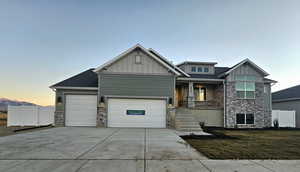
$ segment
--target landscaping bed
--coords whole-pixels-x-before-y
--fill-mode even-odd
[[[28,126],[24,127],[20,126],[8,127],[4,126],[0,126],[0,137],[3,136],[13,135],[16,134],[20,133],[36,131],[44,129],[52,128],[54,126],[49,125],[47,126]]]
[[[208,129],[205,131],[214,135],[210,136],[195,136],[191,135],[181,137],[184,139],[191,145],[200,152],[205,155],[209,158],[214,159],[300,159],[300,130],[290,129],[292,130],[286,129],[240,129],[242,130],[236,129]]]

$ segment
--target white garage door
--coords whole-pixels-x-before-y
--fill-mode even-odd
[[[67,95],[66,98],[66,107],[65,111],[66,115],[66,126],[96,126],[97,103],[97,96],[95,95]]]
[[[108,127],[129,127],[152,128],[166,128],[166,100],[138,99],[108,99]]]

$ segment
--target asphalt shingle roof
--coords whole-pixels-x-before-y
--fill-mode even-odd
[[[92,69],[87,70],[72,77],[58,83],[51,86],[52,87],[60,87],[58,86],[65,87],[98,87],[98,77],[96,73],[92,71],[94,70],[94,68],[90,68]]]
[[[289,99],[297,99],[299,98],[300,100],[300,85],[298,85],[293,87],[292,87],[279,91],[272,93],[272,101],[275,101]]]

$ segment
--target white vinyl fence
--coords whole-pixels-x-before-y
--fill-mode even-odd
[[[39,126],[53,124],[54,122],[54,107],[49,107],[31,106],[8,106],[7,125],[8,126]]]
[[[276,110],[272,110],[272,126],[274,126],[274,125],[273,121],[277,119],[279,123],[279,127],[296,127],[295,111],[288,111]]]

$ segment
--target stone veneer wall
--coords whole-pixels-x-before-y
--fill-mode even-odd
[[[223,84],[219,84],[221,85],[217,85],[214,91],[214,100],[217,104],[219,106],[223,108],[224,106],[224,93]]]
[[[227,82],[226,85],[227,96],[226,105],[226,126],[224,127],[232,128],[236,127],[243,128],[258,128],[267,127],[271,126],[271,113],[264,110],[264,93],[263,95],[264,88],[264,84],[262,83],[257,83],[255,84],[256,88],[255,99],[251,100],[252,99],[238,99],[236,94],[235,87],[235,82]],[[253,113],[254,115],[254,125],[236,125],[236,114],[238,113]]]
[[[97,119],[96,123],[97,127],[107,127],[107,109],[105,105],[105,103],[100,103],[100,106],[97,107],[97,117],[96,121]]]
[[[173,106],[168,106],[167,109],[166,115],[166,119],[167,125],[166,123],[167,128],[175,128],[175,122],[176,112],[176,108]]]
[[[54,115],[54,122],[55,126],[60,127],[64,126],[65,124],[64,116],[64,112],[62,111],[56,111]]]

